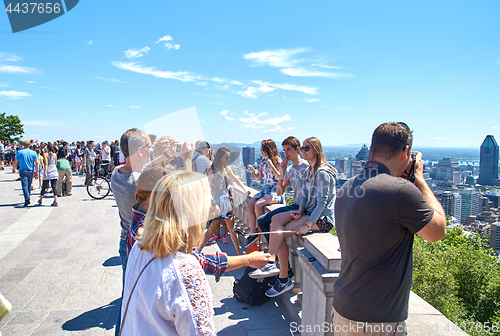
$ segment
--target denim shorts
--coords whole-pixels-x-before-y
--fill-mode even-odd
[[[264,197],[264,196],[268,195],[272,196],[273,200],[277,202],[278,203],[284,203],[284,196],[278,196],[275,192],[271,191],[276,189],[274,187],[272,188],[268,186],[264,186],[262,190],[254,196],[256,200],[257,200]]]

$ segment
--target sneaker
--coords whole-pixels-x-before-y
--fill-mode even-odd
[[[27,202],[24,202],[23,206],[26,207],[28,207],[30,205],[30,201],[25,201]]]
[[[294,285],[289,277],[287,283],[282,283],[278,278],[274,286],[265,292],[265,295],[269,297],[275,297],[280,295],[293,288],[295,286]]]
[[[210,241],[214,242],[221,239],[221,237],[215,234],[210,238]]]
[[[262,278],[271,277],[279,274],[280,271],[276,264],[277,263],[272,263],[268,262],[263,268],[257,269],[250,273],[249,272],[249,277],[254,279],[258,279]]]
[[[258,236],[256,235],[252,235],[254,236],[250,236],[246,238],[245,248],[249,248],[252,244],[258,240]]]
[[[227,244],[228,244],[228,239],[226,237],[222,237],[221,239],[222,243]]]
[[[72,196],[72,193],[67,193],[66,196]]]
[[[51,206],[56,207],[58,207],[58,203],[54,201],[51,205]]]
[[[38,202],[37,202],[40,207],[42,204],[42,200],[38,200]]]

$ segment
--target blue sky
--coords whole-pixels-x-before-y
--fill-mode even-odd
[[[488,133],[500,140],[500,46],[498,42],[500,1],[413,2],[401,1],[293,1],[253,2],[241,1],[193,2],[155,1],[82,1],[71,11],[57,19],[26,31],[12,34],[6,12],[0,13],[0,112],[18,115],[25,124],[25,138],[82,140],[87,139],[101,140],[118,138],[124,130],[145,125],[155,119],[186,108],[196,107],[198,121],[188,114],[184,123],[200,124],[205,138],[211,142],[252,142],[268,138],[281,142],[289,134],[301,139],[315,135],[326,145],[369,143],[373,128],[386,121],[405,121],[414,130],[415,146],[458,147],[478,147]]]

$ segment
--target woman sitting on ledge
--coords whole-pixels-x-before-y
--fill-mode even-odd
[[[309,230],[325,232],[329,232],[334,227],[334,204],[336,192],[335,185],[337,172],[325,159],[320,141],[313,136],[303,141],[302,153],[303,158],[309,162],[310,166],[307,171],[308,177],[303,198],[298,211],[291,211],[278,214],[272,217],[271,231],[294,231],[294,233],[278,233],[270,235],[269,251],[271,255],[270,260],[265,266],[250,273],[251,278],[262,278],[274,276],[279,274],[279,279],[265,294],[270,297],[275,297],[293,288],[293,283],[288,277],[288,264],[289,250],[285,239],[295,234],[302,235],[306,234]],[[276,264],[276,256],[279,260],[280,268]]]

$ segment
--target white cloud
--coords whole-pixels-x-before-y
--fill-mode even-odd
[[[253,83],[263,86],[267,86],[272,88],[276,88],[284,90],[288,90],[297,91],[305,93],[309,95],[314,95],[318,94],[318,88],[313,87],[301,86],[293,84],[284,83],[282,84],[278,84],[268,83],[261,81],[256,81],[252,80]]]
[[[289,49],[269,50],[258,52],[254,52],[247,54],[243,56],[245,59],[253,61],[254,65],[258,66],[269,65],[275,67],[292,67],[301,62],[302,60],[293,58],[295,55],[309,50],[309,48],[298,48],[294,49]]]
[[[3,88],[9,87],[9,84],[7,83],[0,83],[0,87],[5,87]]]
[[[232,85],[243,85],[243,83],[239,82],[240,81],[230,79],[215,77],[214,77],[209,80],[216,82],[217,83],[223,84],[226,83]]]
[[[275,88],[272,88],[266,85],[263,85],[258,88],[252,87],[248,87],[246,91],[241,94],[243,97],[256,99],[257,97],[256,93],[265,93],[274,91]]]
[[[242,56],[246,59],[252,61],[252,66],[261,66],[268,65],[273,67],[280,68],[280,72],[287,75],[297,77],[321,77],[330,78],[353,77],[349,74],[312,70],[307,69],[304,64],[306,64],[327,69],[343,69],[339,67],[323,65],[319,65],[316,63],[310,63],[310,60],[303,58],[297,58],[296,55],[301,53],[310,51],[310,48],[306,47],[290,49],[269,50],[258,52],[253,52]]]
[[[0,61],[7,62],[17,62],[21,60],[22,59],[18,56],[5,52],[0,52]]]
[[[141,49],[129,49],[124,52],[126,57],[129,58],[137,58],[141,57],[145,54],[151,49],[147,46]]]
[[[27,83],[33,84],[38,82],[35,81],[29,81]]]
[[[167,50],[172,49],[178,50],[180,47],[180,45],[179,44],[175,44],[172,42],[166,42],[165,45],[165,46]],[[173,38],[169,35],[167,35],[161,38],[157,41],[155,42],[158,43],[163,41],[173,41]]]
[[[276,127],[271,129],[265,130],[261,133],[267,134],[265,133],[283,133],[288,132],[292,130],[296,129],[296,127],[291,127],[283,128],[280,126],[276,126]]]
[[[349,74],[347,74],[328,72],[324,72],[312,70],[310,70],[300,67],[296,68],[285,68],[280,70],[282,73],[290,76],[297,77],[317,77],[334,78],[349,77],[353,77]]]
[[[349,109],[349,107],[340,105],[341,106],[339,106],[335,109],[340,110],[344,110]]]
[[[113,61],[112,65],[120,69],[126,70],[142,74],[152,75],[152,76],[161,78],[170,79],[174,79],[179,80],[185,82],[200,82],[204,80],[201,76],[188,72],[176,72],[156,70],[155,68],[151,67],[144,67],[138,64],[130,62],[119,62]]]
[[[497,65],[500,64],[500,60],[496,62]]]
[[[128,106],[128,108],[133,109],[141,109],[141,107],[139,106]]]
[[[89,40],[91,41],[86,42],[87,44],[92,45],[93,41],[94,40]]]
[[[95,78],[99,78],[98,79],[112,82],[117,83],[128,84],[128,82],[126,82],[116,79],[110,78],[106,78],[98,76]]]
[[[281,117],[277,117],[262,119],[262,117],[266,116],[268,112],[263,112],[256,115],[247,111],[244,112],[245,117],[241,117],[237,118],[237,122],[239,123],[239,127],[245,129],[257,130],[258,129],[264,129],[262,133],[277,132],[285,132],[291,130],[296,128],[294,127],[283,128],[281,125],[284,123],[291,121],[291,117],[289,115],[285,115]],[[235,121],[236,119],[227,115],[232,114],[228,110],[224,110],[220,113],[226,120],[231,121]]]
[[[170,41],[174,39],[169,35],[167,35],[161,38],[157,41],[155,42],[158,43],[162,41]]]
[[[49,120],[51,121],[45,120],[26,120],[28,121],[23,121],[24,126],[25,125],[34,126],[41,126],[56,127],[67,126],[68,124],[67,122],[63,121],[55,121]]]
[[[314,63],[310,65],[315,66],[328,69],[344,69],[343,67],[333,66],[324,65],[316,64],[314,64]]]
[[[231,117],[227,116],[228,112],[228,110],[222,110],[220,114],[228,121],[234,121],[235,119]]]
[[[4,65],[0,64],[0,73],[22,74],[28,74],[37,72],[38,70],[34,68],[19,66],[8,65]]]
[[[45,89],[54,89],[56,88],[50,87],[42,87]]]
[[[31,95],[25,92],[11,91],[0,91],[0,96],[3,96],[7,98],[8,99],[22,99],[20,98],[31,96]]]
[[[107,107],[116,107],[113,105],[107,105]]]
[[[500,126],[493,126],[492,129],[495,129],[500,128]]]
[[[312,103],[320,101],[319,99],[303,99],[305,102]]]
[[[434,137],[435,140],[448,140],[448,138],[441,136],[437,136],[439,137]]]

